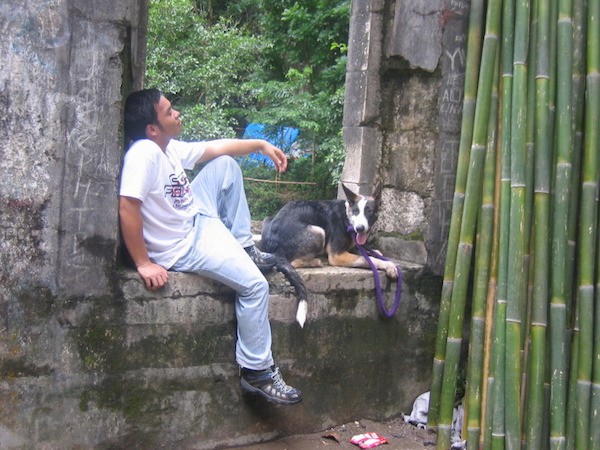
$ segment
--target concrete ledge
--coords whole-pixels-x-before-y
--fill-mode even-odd
[[[0,365],[0,408],[11,411],[12,422],[0,422],[0,448],[115,448],[146,449],[153,448],[216,449],[261,442],[296,433],[316,431],[357,419],[383,420],[409,411],[415,398],[429,388],[441,279],[424,272],[420,266],[404,264],[403,298],[395,317],[385,320],[377,309],[372,274],[369,270],[330,268],[300,270],[310,292],[308,320],[303,330],[295,322],[296,300],[284,277],[276,272],[268,276],[271,287],[270,317],[273,331],[273,352],[287,382],[304,390],[304,402],[290,407],[275,406],[241,392],[234,352],[236,331],[233,291],[217,283],[195,275],[172,273],[169,284],[158,292],[148,292],[134,272],[126,271],[115,273],[113,294],[107,296],[62,299],[38,297],[21,300],[23,323],[32,339],[27,344],[28,354],[20,353],[19,333],[6,332],[4,343],[14,353]],[[390,302],[396,285],[381,275],[384,290]]]
[[[301,404],[291,407],[278,407],[242,393],[239,388],[234,355],[235,325],[233,305],[234,293],[220,284],[194,275],[173,273],[168,286],[157,292],[147,292],[135,273],[125,273],[122,277],[129,362],[125,377],[131,385],[144,386],[143,418],[161,426],[142,426],[139,422],[132,429],[128,445],[147,439],[154,445],[176,444],[188,448],[216,448],[269,440],[285,435],[322,429],[357,418],[386,419],[409,411],[415,397],[428,389],[437,314],[437,280],[424,275],[420,266],[403,263],[404,282],[402,303],[395,317],[386,320],[379,313],[375,299],[373,274],[368,270],[330,267],[300,270],[310,292],[308,320],[303,330],[295,322],[296,303],[292,289],[280,273],[268,274],[271,290],[270,317],[273,330],[273,354],[289,383],[302,389],[306,397]],[[389,283],[384,274],[379,274],[388,301],[391,305],[397,283]]]

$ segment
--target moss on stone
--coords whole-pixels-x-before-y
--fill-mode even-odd
[[[20,358],[10,358],[0,361],[0,378],[5,379],[9,379],[23,377],[34,377],[47,376],[52,374],[52,369],[46,365],[39,366],[28,362]]]

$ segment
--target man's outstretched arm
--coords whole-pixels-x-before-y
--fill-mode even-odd
[[[287,157],[284,152],[267,141],[260,139],[218,139],[206,142],[206,148],[204,153],[198,162],[202,162],[210,160],[221,155],[228,155],[233,157],[238,156],[244,156],[256,152],[260,152],[272,160],[277,171],[284,172],[287,170]]]

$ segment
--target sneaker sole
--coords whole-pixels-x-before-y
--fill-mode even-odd
[[[240,381],[241,386],[244,391],[251,394],[258,394],[264,398],[268,401],[273,403],[285,405],[289,405],[299,403],[302,399],[302,397],[296,398],[298,399],[287,400],[276,397],[271,396],[266,393],[260,389],[255,387],[250,384],[243,378],[241,378]]]

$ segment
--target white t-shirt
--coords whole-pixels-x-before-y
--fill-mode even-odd
[[[135,142],[128,150],[125,155],[120,188],[120,195],[135,198],[142,202],[141,210],[144,238],[149,256],[156,263],[169,269],[189,246],[194,217],[198,211],[194,203],[190,183],[183,169],[192,169],[205,151],[205,142],[187,142],[171,140],[164,153],[154,141],[143,139]]]

